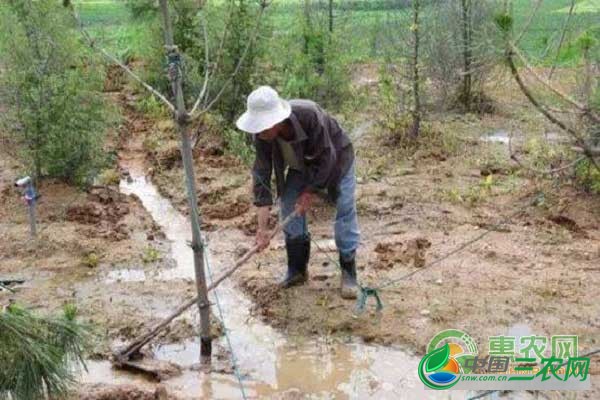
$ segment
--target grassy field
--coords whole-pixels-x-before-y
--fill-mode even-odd
[[[571,0],[545,0],[542,4],[527,33],[520,44],[532,58],[539,60],[552,53],[547,51],[548,43],[556,43],[559,39],[560,33],[568,16]],[[583,0],[577,2],[565,40],[567,45],[559,61],[567,63],[574,57],[573,52],[569,50],[569,46],[581,33],[583,29],[589,29],[595,26],[596,30],[600,29],[600,0]],[[529,0],[514,1],[515,26],[519,28],[525,25],[533,9],[535,1]]]
[[[341,2],[341,6],[337,9],[335,23],[344,28],[351,36],[347,43],[347,56],[354,62],[367,62],[382,56],[378,42],[382,36],[389,35],[384,21],[394,19],[401,21],[408,18],[408,10],[390,9],[386,1],[367,1]],[[144,22],[131,21],[129,11],[124,0],[82,0],[77,3],[82,19],[96,37],[100,38],[109,49],[118,53],[127,52],[140,53],[146,47],[148,38],[148,27]],[[545,0],[520,44],[533,60],[540,63],[545,58],[554,60],[552,48],[549,44],[556,43],[568,14],[570,0]],[[577,3],[565,41],[566,45],[560,61],[564,63],[570,62],[574,56],[569,49],[570,44],[580,35],[583,29],[595,26],[600,30],[600,0],[582,0]],[[275,0],[268,12],[275,34],[283,34],[292,31],[293,26],[298,24],[298,19],[301,8],[300,0]],[[516,30],[525,25],[534,7],[536,0],[515,0],[513,8]]]

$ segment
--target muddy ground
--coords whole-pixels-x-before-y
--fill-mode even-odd
[[[598,196],[589,195],[570,182],[539,179],[510,162],[506,144],[482,141],[481,135],[513,129],[518,146],[556,131],[513,93],[508,106],[500,105],[514,89],[507,80],[505,86],[493,88],[498,107],[493,115],[444,115],[434,117],[433,129],[455,138],[409,152],[382,144],[381,130],[368,114],[344,122],[354,139],[358,164],[358,209],[363,241],[358,256],[360,282],[373,288],[415,270],[423,270],[380,291],[384,310],[375,312],[371,298],[365,312],[357,315],[354,302],[342,300],[338,295],[339,276],[332,232],[333,209],[321,200],[308,218],[314,240],[309,284],[282,292],[275,286],[285,271],[285,253],[281,238],[234,276],[236,283],[254,300],[254,312],[288,336],[360,337],[368,342],[402,346],[419,355],[435,332],[450,328],[464,329],[485,349],[488,336],[507,334],[512,327],[524,325],[536,335],[578,334],[581,354],[600,345],[599,327],[600,210]],[[117,185],[96,185],[84,193],[59,182],[45,181],[39,189],[43,196],[38,206],[39,233],[37,242],[29,241],[26,210],[12,184],[20,165],[4,151],[0,157],[0,258],[2,278],[24,278],[26,283],[15,288],[16,293],[0,292],[0,305],[12,299],[45,312],[59,310],[64,303],[76,303],[83,319],[91,323],[101,334],[94,353],[106,358],[111,342],[128,340],[172,310],[194,291],[191,282],[124,281],[110,271],[128,269],[152,271],[169,267],[169,244],[136,197],[119,194]],[[233,257],[251,246],[256,227],[248,166],[223,150],[223,141],[201,129],[194,151],[200,207],[205,231],[242,230],[247,240],[230,244]],[[128,165],[142,165],[159,189],[181,212],[188,212],[175,129],[168,119],[147,117],[134,108],[141,94],[128,87],[110,95],[122,108],[123,120],[112,146],[119,151],[119,176],[127,178]],[[174,342],[194,335],[194,326],[182,319],[160,340]],[[493,230],[474,244],[430,267],[431,263],[488,230]],[[600,372],[600,360],[592,361],[592,373]],[[582,394],[580,398],[592,398],[599,388],[594,382],[595,392]],[[91,398],[111,398],[101,394]]]
[[[495,108],[493,115],[434,115],[432,129],[448,137],[410,153],[382,143],[380,127],[367,114],[347,123],[356,145],[358,165],[358,209],[363,241],[358,256],[360,282],[373,288],[420,268],[424,270],[379,291],[384,305],[382,312],[376,312],[371,298],[366,312],[358,316],[354,311],[355,302],[342,300],[338,294],[339,275],[332,231],[333,209],[322,200],[309,217],[314,243],[308,285],[281,292],[275,285],[285,272],[285,253],[281,238],[234,277],[237,283],[254,301],[255,310],[264,320],[290,335],[359,336],[368,342],[406,346],[420,355],[431,337],[443,329],[458,328],[470,333],[486,351],[488,336],[508,334],[516,327],[526,326],[530,333],[548,336],[566,333],[579,335],[581,354],[600,345],[599,328],[600,205],[598,197],[587,193],[568,179],[544,179],[511,161],[507,143],[484,140],[488,136],[512,134],[511,149],[526,163],[534,157],[532,147],[540,143],[559,144],[568,140],[532,109],[507,76],[490,90]],[[221,153],[222,142],[202,137],[194,155],[203,221],[207,229],[238,228],[248,235],[247,245],[232,244],[232,254],[239,254],[251,245],[256,221],[251,203],[249,166]],[[181,167],[174,161],[171,168],[154,168],[153,182],[184,212],[186,208]],[[489,230],[485,237],[431,267],[428,265]],[[592,361],[592,372],[600,372],[600,360]]]
[[[163,256],[168,253],[170,244],[136,197],[120,194],[118,185],[96,185],[83,191],[60,182],[44,180],[38,190],[41,195],[37,208],[38,237],[35,241],[30,239],[26,207],[13,183],[22,166],[3,151],[0,158],[0,278],[5,279],[24,279],[24,283],[13,288],[15,292],[0,291],[0,304],[5,305],[10,301],[16,301],[41,312],[59,312],[65,303],[75,303],[82,319],[90,324],[98,334],[99,341],[94,352],[103,357],[109,352],[109,343],[114,340],[126,340],[140,333],[146,325],[161,319],[192,292],[192,285],[177,283],[127,282],[131,278],[118,275],[115,271],[131,269],[142,270],[150,274],[158,268],[168,267],[170,261]],[[190,336],[194,332],[191,325],[180,320],[167,335],[170,339]]]

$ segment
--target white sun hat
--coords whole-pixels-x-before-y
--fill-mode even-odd
[[[291,105],[285,100],[280,98],[277,92],[272,88],[268,86],[261,86],[255,90],[248,96],[247,103],[247,111],[238,118],[235,125],[241,130],[253,134],[257,134],[272,127],[278,123],[283,121],[289,117],[291,113]]]

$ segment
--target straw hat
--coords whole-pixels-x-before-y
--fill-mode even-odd
[[[248,96],[247,103],[247,111],[238,118],[235,125],[241,130],[253,134],[257,134],[272,127],[278,123],[283,121],[289,117],[291,113],[291,107],[288,101],[281,99],[276,91],[272,88],[268,86],[261,86],[255,90]]]

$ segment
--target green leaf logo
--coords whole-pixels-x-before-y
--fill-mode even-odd
[[[448,361],[450,354],[450,349],[447,343],[440,348],[433,351],[426,356],[425,367],[425,371],[428,373],[435,371],[444,366]]]

